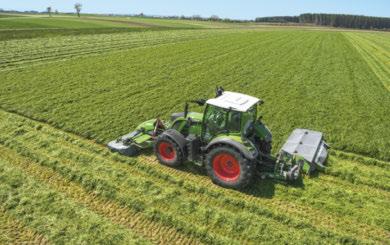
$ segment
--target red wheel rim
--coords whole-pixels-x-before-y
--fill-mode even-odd
[[[176,152],[172,144],[168,142],[161,142],[158,146],[158,151],[160,155],[163,159],[164,160],[168,161],[173,160],[176,156]]]
[[[240,175],[240,166],[238,161],[234,156],[229,153],[221,153],[217,155],[216,155],[213,160],[213,169],[216,176],[222,180],[228,182],[234,181],[238,179]]]

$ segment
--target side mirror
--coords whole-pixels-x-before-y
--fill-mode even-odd
[[[200,106],[201,106],[205,105],[206,101],[206,99],[196,99],[198,100],[193,100],[189,102],[195,103]]]
[[[218,87],[217,85],[216,90],[216,97],[215,95],[216,98],[222,95],[224,91],[223,87],[221,86]]]

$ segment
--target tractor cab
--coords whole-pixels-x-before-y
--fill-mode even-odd
[[[241,136],[245,130],[255,123],[257,116],[257,105],[261,104],[261,100],[251,96],[233,92],[222,92],[224,93],[216,98],[207,100],[202,125],[202,134],[201,136],[203,141],[208,142],[218,135],[223,134],[238,136]]]

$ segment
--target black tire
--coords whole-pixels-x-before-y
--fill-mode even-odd
[[[264,154],[269,155],[271,154],[272,146],[272,142],[266,141],[260,141],[259,147],[261,152]]]
[[[155,144],[154,145],[154,151],[157,158],[160,163],[167,166],[172,167],[176,167],[182,164],[184,160],[184,155],[177,143],[166,135],[160,135],[156,140]]]
[[[217,146],[208,153],[206,157],[206,169],[208,174],[214,183],[223,187],[237,189],[241,189],[249,185],[252,181],[254,177],[255,173],[255,163],[243,157],[238,150],[229,146]],[[237,173],[237,167],[239,168]]]

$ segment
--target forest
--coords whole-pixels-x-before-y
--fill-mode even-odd
[[[348,28],[369,29],[390,29],[390,18],[380,17],[376,17],[357,15],[334,14],[312,13],[306,13],[298,16],[280,16],[264,17],[260,17],[255,19],[256,22],[286,23],[291,23],[310,24],[328,26]]]

